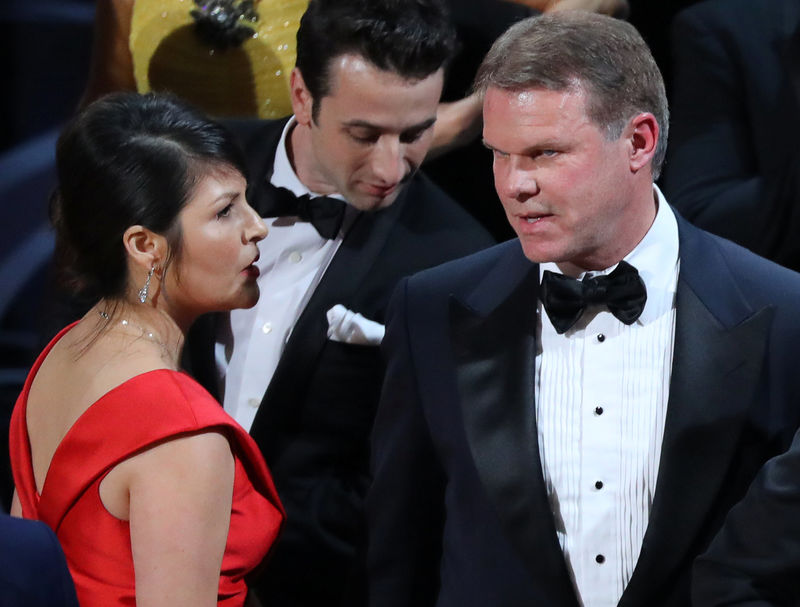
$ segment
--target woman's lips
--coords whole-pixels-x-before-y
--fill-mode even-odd
[[[260,253],[255,255],[255,257],[249,266],[248,266],[241,271],[249,277],[257,278],[260,274],[260,271],[256,264],[260,257]]]
[[[242,273],[246,274],[249,278],[258,278],[260,272],[257,266],[254,264],[245,268]]]

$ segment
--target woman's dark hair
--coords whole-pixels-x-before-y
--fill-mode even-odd
[[[316,121],[320,100],[331,92],[330,67],[334,60],[344,54],[356,54],[382,70],[393,72],[406,79],[424,79],[444,67],[454,53],[456,46],[456,34],[445,5],[441,0],[311,0],[301,20],[297,35],[297,52],[296,65],[313,99],[312,114]]]
[[[123,234],[131,225],[141,225],[167,238],[171,259],[179,259],[182,239],[177,218],[203,174],[216,167],[231,167],[246,177],[245,164],[238,147],[227,130],[170,95],[118,93],[97,100],[75,116],[62,133],[56,147],[58,187],[51,201],[51,219],[56,230],[56,261],[62,280],[75,294],[94,299],[123,296],[128,276]]]

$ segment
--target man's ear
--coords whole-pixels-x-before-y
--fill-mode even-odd
[[[313,99],[310,92],[306,86],[301,73],[298,68],[294,68],[291,73],[290,78],[290,95],[293,112],[298,123],[305,126],[310,126],[312,119],[312,115]]]
[[[123,243],[126,251],[129,257],[134,264],[143,268],[147,272],[154,266],[158,267],[166,257],[167,251],[167,244],[165,238],[140,225],[134,225],[126,229],[123,235]]]
[[[646,112],[637,115],[630,121],[626,133],[630,146],[630,165],[632,172],[637,172],[641,169],[651,165],[655,153],[660,131],[658,123],[653,114]]]

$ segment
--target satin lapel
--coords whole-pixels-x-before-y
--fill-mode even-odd
[[[637,565],[619,606],[646,604],[649,596],[672,576],[676,569],[692,559],[691,548],[715,500],[739,440],[748,407],[752,404],[761,375],[773,309],[751,310],[737,288],[724,263],[716,257],[716,249],[702,248],[703,257],[685,252],[700,253],[697,240],[688,242],[681,238],[681,277],[678,284],[673,365],[667,415],[656,488],[650,518]],[[705,260],[701,268],[691,269],[689,260]]]
[[[295,325],[252,426],[251,433],[265,450],[269,448],[268,433],[287,423],[292,417],[300,414],[303,390],[313,373],[319,355],[327,340],[327,310],[339,303],[352,308],[351,301],[369,274],[380,254],[405,202],[403,198],[387,209],[374,213],[361,213],[348,233]]]
[[[475,290],[476,297],[451,300],[451,339],[456,367],[456,377],[467,438],[478,474],[490,499],[495,506],[507,537],[535,577],[561,578],[566,583],[564,596],[572,595],[547,496],[539,455],[534,403],[534,384],[536,305],[538,290],[538,266],[527,261],[519,250],[507,256]]]

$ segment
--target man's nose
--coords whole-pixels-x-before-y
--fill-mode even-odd
[[[404,157],[404,147],[397,137],[388,137],[384,136],[379,139],[374,149],[371,161],[373,174],[382,184],[391,185],[398,183],[404,178],[406,171],[406,163]]]
[[[501,180],[496,183],[499,192],[509,198],[517,200],[522,202],[539,193],[540,189],[536,176],[532,170],[519,166],[519,163],[512,161],[501,176]]]

